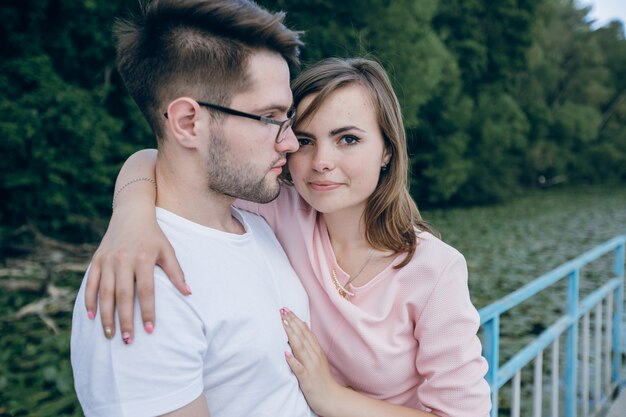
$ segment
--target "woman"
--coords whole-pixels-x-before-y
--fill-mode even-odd
[[[379,64],[365,59],[326,59],[303,72],[292,85],[298,116],[293,128],[301,148],[287,159],[292,186],[285,185],[276,201],[263,205],[240,201],[235,205],[262,215],[273,228],[308,293],[311,306],[311,330],[286,308],[280,311],[293,353],[284,354],[314,412],[324,416],[436,415],[441,417],[486,416],[490,408],[489,388],[484,378],[487,368],[476,333],[480,319],[469,298],[466,262],[461,254],[432,235],[407,191],[408,160],[404,130],[399,104],[386,74]],[[114,286],[125,288],[126,297],[116,301],[120,312],[133,310],[127,290],[133,284],[133,270],[144,269],[143,275],[137,271],[138,293],[149,287],[145,263],[133,258],[117,266],[104,262],[119,246],[105,242],[110,249],[99,248],[90,280],[86,307],[93,313],[98,283],[110,295]],[[116,210],[109,232],[119,240],[122,230],[142,245],[167,247],[167,243],[152,244],[163,237],[144,231],[156,229],[149,221],[138,222],[131,230],[122,227]],[[131,184],[135,178],[154,178],[154,153],[142,153],[128,161],[122,172]],[[129,201],[155,201],[149,186],[137,198],[127,191],[116,195],[133,212]],[[141,298],[144,322],[151,313],[150,296]],[[169,271],[176,271],[170,254],[165,256]],[[101,305],[112,305],[112,295],[101,300]],[[148,255],[156,257],[157,249],[147,248]]]

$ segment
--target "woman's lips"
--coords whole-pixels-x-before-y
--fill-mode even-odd
[[[338,188],[343,184],[339,183],[323,181],[312,181],[308,183],[310,188],[311,188],[316,191],[330,191],[334,190]]]

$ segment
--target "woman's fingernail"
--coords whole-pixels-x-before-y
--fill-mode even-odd
[[[153,323],[148,321],[144,323],[144,328],[146,332],[150,334],[153,332],[154,328]]]
[[[285,351],[284,353],[286,358],[288,359],[292,357],[292,354],[289,352]]]
[[[190,294],[191,296],[192,292],[191,287],[187,284],[185,284],[185,288],[189,296]]]
[[[286,308],[281,308],[280,310],[281,316],[283,316],[287,314],[287,312]]]
[[[88,311],[88,317],[91,321],[92,320],[95,318],[95,313],[93,311],[89,310]]]
[[[124,344],[128,345],[132,343],[132,339],[130,333],[128,332],[123,332],[122,335],[122,339],[124,343]]]
[[[104,334],[107,339],[112,339],[113,335],[112,329],[109,327],[105,327],[104,330]]]

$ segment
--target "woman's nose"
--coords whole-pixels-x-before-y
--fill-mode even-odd
[[[318,146],[316,146],[315,151],[313,158],[312,165],[313,169],[319,172],[329,171],[335,168],[335,166],[333,150],[328,146],[324,144],[318,143]]]

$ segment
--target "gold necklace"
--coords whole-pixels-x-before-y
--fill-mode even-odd
[[[364,263],[357,273],[353,276],[349,277],[348,281],[346,282],[345,286],[340,283],[337,277],[335,269],[333,269],[331,275],[333,283],[340,296],[346,299],[348,299],[354,296],[354,294],[346,288],[349,284],[353,282],[362,272],[373,257],[374,249],[372,248],[368,251],[368,255]]]

